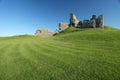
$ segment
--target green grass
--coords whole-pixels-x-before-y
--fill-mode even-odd
[[[34,36],[30,36],[22,35],[24,36],[5,37],[1,37],[0,40],[0,80],[120,80],[120,30],[114,29],[115,28],[106,27],[103,29],[84,29],[74,28],[72,27],[68,29],[55,36],[47,38],[36,37]]]

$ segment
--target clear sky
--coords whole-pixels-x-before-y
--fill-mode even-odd
[[[91,15],[96,14],[97,16],[101,14],[105,15],[104,16],[104,21],[105,25],[107,25],[115,27],[120,29],[120,0],[0,0],[0,36],[7,36],[23,34],[34,34],[36,29],[39,28],[47,28],[51,31],[55,31],[58,27],[59,22],[68,22],[69,24],[69,15],[70,13],[74,13],[77,16],[78,20],[90,19],[91,17]]]

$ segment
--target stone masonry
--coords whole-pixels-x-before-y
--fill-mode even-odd
[[[80,22],[72,12],[70,15],[70,23],[69,24],[65,22],[59,23],[59,29],[55,31],[57,32],[51,33],[53,32],[51,32],[47,29],[37,29],[35,35],[35,36],[48,37],[53,36],[53,35],[58,33],[66,29],[68,29],[66,28],[73,26],[71,27],[85,28],[104,28],[104,22],[103,15],[99,15],[97,18],[96,15],[92,15],[92,18],[90,19],[88,19],[81,21]]]
[[[52,36],[54,34],[47,29],[37,29],[35,35],[35,36],[48,37]]]
[[[59,23],[59,31],[65,30],[65,29],[69,27],[68,23]]]
[[[70,23],[69,24],[67,23],[59,23],[59,28],[58,32],[62,31],[69,27],[74,26],[72,27],[85,28],[104,28],[104,24],[103,15],[99,15],[97,18],[96,15],[92,15],[92,18],[91,19],[87,19],[82,21],[80,21],[76,18],[75,14],[71,13],[70,16]]]
[[[72,12],[70,15],[70,26],[77,26],[79,22],[76,17]]]
[[[82,21],[78,21],[76,17],[72,12],[70,15],[70,22],[69,26],[71,27],[71,26],[83,28],[103,28],[104,26],[104,25],[103,21],[104,23],[103,19],[103,15],[101,15],[96,18],[96,15],[92,15],[92,18],[90,20],[88,19]]]

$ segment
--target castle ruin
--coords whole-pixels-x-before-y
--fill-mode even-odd
[[[59,31],[65,30],[67,28],[73,26],[71,27],[85,28],[104,28],[104,24],[103,21],[104,23],[103,19],[103,15],[99,15],[97,18],[96,15],[92,15],[92,18],[90,19],[88,19],[81,21],[80,22],[72,12],[70,15],[70,23],[69,24],[67,23],[60,23],[59,26]]]
[[[51,32],[47,29],[37,29],[35,35],[35,36],[48,37],[53,36],[53,35],[62,31],[68,28],[69,27],[85,28],[104,28],[104,26],[103,15],[99,15],[97,18],[96,15],[92,15],[92,18],[90,19],[88,19],[81,21],[80,22],[72,12],[70,15],[70,23],[69,24],[65,22],[59,23],[59,29],[55,31],[57,32],[52,33],[54,32]]]
[[[90,20],[88,19],[82,21],[78,21],[76,17],[72,12],[70,15],[70,22],[69,26],[71,27],[72,26],[82,28],[103,28],[104,27],[103,20],[103,15],[99,15],[96,19],[96,15],[92,15],[92,18]]]

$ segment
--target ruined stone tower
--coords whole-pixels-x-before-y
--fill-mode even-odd
[[[96,28],[96,15],[92,15],[92,18],[90,20],[90,27],[92,28]]]
[[[98,16],[96,23],[97,23],[97,27],[102,28],[104,27],[103,16],[104,15],[99,15],[101,16]]]
[[[70,26],[77,26],[79,22],[76,17],[72,12],[70,15]]]

